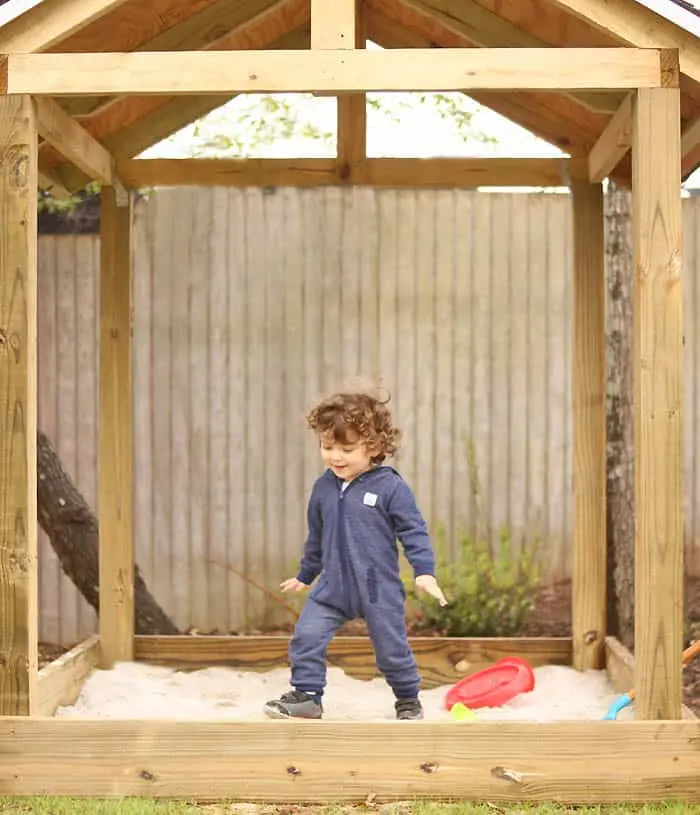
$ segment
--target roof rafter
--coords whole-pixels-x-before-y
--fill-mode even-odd
[[[0,53],[27,53],[44,51],[60,42],[97,19],[122,5],[127,0],[44,0],[42,2],[0,28]]]

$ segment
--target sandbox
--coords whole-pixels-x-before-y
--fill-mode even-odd
[[[100,639],[94,636],[39,672],[39,716],[0,718],[0,795],[136,796],[267,802],[387,801],[415,797],[464,798],[494,802],[557,801],[575,804],[622,801],[696,800],[700,765],[698,721],[686,710],[687,721],[635,721],[635,709],[625,710],[617,722],[600,721],[612,698],[633,685],[634,658],[612,637],[605,640],[605,670],[577,671],[572,668],[572,639],[478,639],[422,638],[411,640],[424,680],[425,721],[395,722],[390,691],[377,673],[370,641],[362,637],[338,637],[329,648],[329,680],[324,721],[271,721],[261,713],[262,702],[288,688],[287,637],[174,637],[135,637],[135,660],[100,670]],[[535,669],[536,689],[499,708],[478,711],[477,721],[455,722],[441,708],[445,690],[458,679],[509,655],[525,657]]]

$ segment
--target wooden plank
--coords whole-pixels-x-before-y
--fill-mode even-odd
[[[64,54],[12,54],[5,58],[5,93],[59,96],[109,94],[172,95],[285,92],[434,91],[493,89],[536,89],[547,90],[652,88],[664,85],[660,49],[608,48],[474,49],[446,48],[442,49],[341,50],[257,50],[229,52],[207,51]]]
[[[34,111],[30,97],[0,98],[0,368],[2,384],[0,397],[0,715],[34,715],[37,703],[38,547],[36,460],[37,406],[37,219],[38,143]]]
[[[118,8],[126,0],[44,0],[25,13],[6,24],[0,27],[0,54],[40,52],[60,42],[109,12]]]
[[[605,640],[605,655],[606,671],[610,681],[617,693],[625,693],[634,688],[635,661],[633,656],[630,652],[617,638],[609,636]],[[691,709],[683,704],[682,709],[682,718],[686,720],[696,720],[697,718]]]
[[[108,151],[75,120],[69,116],[52,98],[38,98],[34,100],[39,135],[52,145],[62,155],[86,174],[91,179],[107,185],[112,184],[113,176],[112,168],[113,160]]]
[[[572,184],[573,210],[574,365],[573,370],[574,482],[574,508],[572,609],[574,667],[581,671],[602,668],[604,663],[604,644],[606,621],[606,464],[605,271],[605,245],[602,185],[575,180]]]
[[[366,93],[344,94],[337,97],[337,158],[339,171],[343,177],[349,175],[351,163],[362,161],[366,158],[367,148],[367,112]],[[352,29],[353,39],[349,42],[351,48],[366,49],[366,36],[361,2],[354,0],[335,0],[336,3],[345,3],[345,15],[352,15]],[[326,0],[315,0],[318,5]],[[312,22],[312,48],[313,46],[313,20]]]
[[[571,665],[571,640],[567,638],[492,638],[437,638],[425,637],[410,640],[426,688],[449,684],[484,667],[505,656],[517,655],[526,659],[534,666],[555,664]],[[281,636],[260,637],[198,636],[140,636],[135,637],[135,660],[151,663],[194,667],[217,666],[228,666],[259,671],[266,671],[287,663],[288,638]],[[370,640],[364,637],[340,637],[333,639],[328,650],[329,664],[341,668],[351,677],[368,680],[378,676],[373,649]]]
[[[633,170],[633,231],[635,280],[634,351],[635,411],[635,636],[637,712],[640,719],[678,719],[681,714],[681,677],[680,658],[683,641],[683,504],[682,397],[683,346],[682,327],[680,152],[680,92],[676,89],[639,90],[635,104],[632,160]]]
[[[60,795],[86,797],[129,797],[312,803],[381,801],[416,799],[488,801],[492,804],[557,801],[561,804],[644,803],[665,802],[670,794],[675,802],[700,802],[700,778],[697,745],[700,735],[700,722],[474,722],[460,726],[469,730],[460,739],[455,722],[429,722],[205,721],[156,721],[0,718],[0,795]]]
[[[476,188],[482,186],[523,186],[543,187],[562,186],[568,178],[586,178],[586,162],[582,159],[534,158],[455,158],[419,159],[387,158],[369,159],[349,165],[348,174],[338,172],[334,159],[127,159],[116,161],[116,171],[126,187],[196,185],[245,187],[250,186],[274,187],[278,186],[311,187],[343,183],[382,188]]]
[[[40,670],[38,676],[38,704],[37,715],[43,717],[52,717],[59,706],[74,704],[79,695],[84,681],[98,664],[100,652],[99,636],[94,635],[76,646]]]
[[[357,47],[356,38],[356,0],[311,0],[311,49],[351,49]]]
[[[103,189],[101,201],[100,350],[99,437],[99,549],[101,665],[105,667],[133,658],[134,610],[133,495],[132,338],[133,287],[132,240],[132,195],[120,202],[114,187]]]
[[[588,157],[589,181],[593,183],[600,182],[610,175],[631,148],[632,138],[632,121],[633,97],[631,93],[625,99],[592,149]]]

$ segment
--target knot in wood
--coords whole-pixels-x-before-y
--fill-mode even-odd
[[[143,780],[150,781],[155,781],[156,777],[153,773],[144,769],[140,771],[139,775]]]
[[[292,765],[291,765],[286,768],[287,775],[288,774],[294,777],[298,776],[302,774],[302,771],[296,767]]]
[[[584,638],[584,643],[587,645],[591,645],[597,642],[599,638],[599,632],[595,630],[590,630],[585,633]]]
[[[495,778],[519,785],[522,784],[522,775],[514,770],[510,770],[502,766],[496,766],[491,769],[491,775]]]
[[[420,765],[420,770],[427,774],[431,774],[437,771],[439,765],[434,762],[426,762]]]

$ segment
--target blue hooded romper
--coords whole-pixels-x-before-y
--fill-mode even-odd
[[[318,576],[318,582],[311,591],[298,620],[290,643],[291,683],[296,690],[322,695],[326,682],[326,653],[328,644],[340,626],[348,620],[364,617],[375,652],[377,665],[398,699],[416,698],[420,682],[415,660],[408,643],[405,620],[405,590],[399,574],[397,537],[416,576],[435,574],[435,557],[427,528],[411,489],[394,468],[384,465],[372,469],[354,479],[343,490],[343,481],[328,470],[314,482],[307,510],[308,533],[297,579],[309,586]]]

